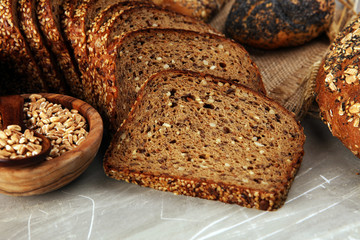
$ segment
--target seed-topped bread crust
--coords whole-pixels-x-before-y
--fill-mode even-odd
[[[273,210],[278,208],[284,203],[288,191],[302,160],[305,137],[299,123],[294,119],[294,115],[273,101],[245,87],[208,75],[182,71],[164,71],[155,75],[143,85],[129,115],[114,137],[104,159],[104,168],[107,175],[111,177],[164,191],[169,191],[180,194],[221,201],[264,210]]]
[[[6,75],[11,78],[0,83],[0,93],[5,94],[10,94],[41,91],[46,91],[47,88],[44,82],[42,73],[35,61],[20,29],[17,10],[17,0],[1,0],[0,5],[0,61],[3,68],[8,68],[11,73],[3,74],[3,78]]]
[[[115,1],[117,0],[104,3],[103,1],[99,1],[87,7],[83,7],[87,9],[84,15],[84,21],[80,26],[84,28],[83,30],[85,34],[81,34],[78,40],[81,44],[76,47],[76,54],[79,67],[83,77],[84,95],[89,102],[96,106],[97,99],[93,100],[94,98],[90,97],[93,93],[91,87],[87,87],[92,85],[92,77],[89,76],[91,65],[96,61],[94,58],[94,46],[93,42],[95,42],[96,36],[98,34],[111,25],[114,20],[126,9],[140,6],[149,4],[142,1]]]
[[[303,44],[318,36],[329,27],[335,8],[335,0],[303,0],[291,1],[255,0],[236,0],[232,7],[225,24],[226,31],[229,36],[238,41],[245,44],[260,48],[272,49],[282,47],[295,46]]]
[[[331,45],[327,54],[324,59],[318,74],[316,90],[317,95],[316,99],[320,109],[320,113],[323,120],[328,126],[334,136],[338,137],[343,143],[349,149],[358,157],[360,157],[360,99],[359,95],[360,89],[360,78],[359,59],[360,47],[358,43],[360,39],[360,18],[356,18],[353,22],[340,33]]]
[[[51,50],[55,56],[56,59],[72,94],[80,98],[83,98],[82,93],[82,88],[80,74],[76,63],[69,47],[66,43],[61,25],[61,17],[63,13],[62,7],[64,0],[36,0],[37,5],[36,8],[36,12],[40,28],[45,38],[47,45],[51,47]]]
[[[117,34],[118,35],[124,34],[123,27],[120,25],[123,24],[124,13],[131,9],[136,9],[144,7],[150,7],[151,5],[144,3],[136,3],[129,1],[131,2],[122,2],[112,6],[108,7],[98,14],[92,23],[87,33],[87,45],[89,53],[89,58],[93,57],[98,49],[102,50],[97,54],[103,54],[105,49],[107,45],[106,42],[110,41],[111,34],[115,34],[117,27],[119,27],[121,33]],[[147,24],[146,26],[145,23],[141,23],[143,28],[147,28]],[[176,23],[173,27],[177,28]],[[160,17],[163,13],[162,11]]]
[[[74,55],[79,65],[80,70],[83,74],[86,70],[88,60],[87,55],[87,32],[92,24],[96,19],[97,15],[105,10],[117,5],[124,3],[135,5],[138,2],[144,2],[145,0],[136,0],[131,1],[123,0],[80,0],[75,1],[69,0],[65,0],[64,9],[65,15],[63,19],[64,32],[73,49]]]
[[[68,93],[66,84],[61,72],[58,67],[56,62],[44,40],[40,30],[37,23],[35,0],[18,0],[18,5],[19,19],[20,27],[24,34],[24,38],[25,38],[30,50],[42,71],[44,75],[44,80],[50,92]]]

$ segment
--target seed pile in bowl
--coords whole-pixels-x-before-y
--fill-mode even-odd
[[[0,131],[0,158],[8,158],[12,159],[28,157],[33,156],[39,154],[42,150],[42,144],[41,146],[42,139],[34,136],[34,132],[27,129],[22,134],[20,125],[10,125],[5,129]]]
[[[51,140],[51,150],[47,160],[57,157],[81,144],[85,139],[88,133],[87,129],[88,127],[85,119],[77,110],[73,109],[70,110],[64,107],[60,104],[53,103],[46,100],[45,98],[38,94],[33,94],[29,97],[29,101],[26,101],[24,106],[25,118],[25,123],[26,127],[46,136]]]

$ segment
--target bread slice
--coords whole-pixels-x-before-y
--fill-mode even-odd
[[[137,4],[136,7],[132,7],[122,8],[118,14],[113,14],[114,16],[103,24],[101,27],[96,27],[97,24],[92,28],[88,38],[88,45],[90,56],[90,58],[103,54],[103,49],[106,49],[108,45],[113,41],[123,37],[126,33],[140,29],[157,28],[169,28],[189,30],[218,34],[222,35],[209,25],[188,16],[147,5],[141,5]]]
[[[66,42],[63,31],[61,23],[61,17],[63,14],[63,7],[64,0],[36,0],[36,12],[40,28],[43,34],[47,44],[51,49],[68,85],[72,94],[82,99],[82,91],[81,76],[69,45]]]
[[[29,48],[20,29],[17,8],[17,0],[0,0],[0,61],[3,69],[9,73],[2,74],[4,78],[0,84],[2,94],[15,94],[33,92],[47,91],[47,87],[44,82],[44,78],[40,69],[33,57]],[[6,75],[11,78],[5,78]]]
[[[265,92],[259,71],[255,63],[251,60],[247,51],[241,46],[230,40],[218,35],[183,30],[165,29],[149,29],[132,32],[123,38],[109,46],[108,51],[116,58],[111,60],[108,55],[104,54],[102,64],[97,68],[101,77],[95,78],[94,96],[98,96],[102,107],[106,109],[106,112],[112,126],[115,127],[119,126],[128,114],[142,83],[155,73],[167,69],[189,70],[206,73],[232,80],[245,85],[259,92]]]
[[[98,14],[117,5],[121,5],[126,4],[131,5],[135,5],[139,2],[143,2],[140,0],[134,0],[130,1],[126,0],[79,0],[75,1],[71,0],[65,0],[64,7],[64,15],[63,22],[64,32],[68,41],[71,45],[74,53],[75,58],[79,65],[80,72],[84,73],[86,70],[88,60],[87,55],[87,32],[90,27],[95,20]]]
[[[105,21],[107,26],[111,25],[111,22],[126,9],[141,6],[147,3],[143,3],[143,1],[118,1],[109,1],[105,4],[103,1],[99,1],[87,7],[83,6],[83,8],[86,8],[86,14],[82,15],[84,19],[82,24],[78,22],[79,28],[83,33],[77,35],[79,44],[74,47],[78,62],[81,73],[82,73],[85,99],[92,105],[96,105],[97,100],[93,101],[92,94],[92,88],[88,87],[92,82],[91,78],[89,74],[90,65],[94,62],[93,58],[94,58],[93,54],[94,46],[93,44],[95,36],[98,33],[104,31],[99,29]]]
[[[294,119],[294,115],[278,104],[264,96],[240,85],[208,75],[183,71],[165,71],[157,74],[144,84],[127,120],[123,123],[114,137],[106,153],[103,164],[105,172],[109,177],[173,193],[237,204],[247,207],[265,210],[273,210],[279,208],[284,202],[291,184],[302,160],[305,137],[301,125]]]
[[[36,14],[36,5],[35,7],[36,0],[18,0],[18,7],[19,21],[20,27],[24,35],[25,40],[29,47],[35,59],[42,71],[44,75],[44,80],[46,83],[50,92],[56,92],[64,94],[68,94],[66,83],[60,70],[48,46],[46,45],[40,30],[38,26]]]
[[[204,32],[215,33],[216,31],[208,25],[200,21],[195,20],[187,16],[167,11],[148,5],[140,5],[134,6],[127,4],[119,5],[116,9],[116,14],[114,13],[112,18],[108,19],[100,28],[96,28],[97,24],[94,23],[88,34],[88,41],[87,45],[89,50],[89,68],[84,73],[84,88],[89,91],[86,94],[88,101],[95,105],[98,101],[98,97],[93,96],[93,88],[94,79],[100,79],[103,77],[98,75],[97,69],[104,69],[105,66],[102,65],[102,61],[98,59],[108,55],[107,53],[108,45],[120,42],[123,37],[130,32],[141,29],[160,28],[171,28],[176,29],[191,30],[199,32]],[[115,57],[113,56],[108,65],[115,63]]]

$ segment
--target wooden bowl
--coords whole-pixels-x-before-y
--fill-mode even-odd
[[[26,167],[0,167],[0,193],[16,196],[28,196],[41,194],[55,190],[66,185],[75,179],[85,171],[95,157],[99,149],[102,140],[103,130],[103,123],[100,115],[93,107],[81,100],[68,96],[58,94],[44,93],[40,93],[50,102],[57,103],[69,109],[76,109],[87,121],[89,128],[89,132],[86,138],[80,145],[56,158],[42,162],[37,165]],[[27,94],[22,96],[27,98],[31,95]]]

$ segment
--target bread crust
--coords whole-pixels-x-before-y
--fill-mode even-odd
[[[70,49],[65,40],[63,34],[61,26],[61,22],[59,16],[53,14],[53,8],[62,5],[62,0],[57,1],[47,0],[37,0],[36,12],[40,28],[44,35],[48,46],[50,46],[52,51],[56,58],[60,68],[63,74],[72,94],[82,99],[82,90],[81,79],[77,64],[76,63]]]
[[[306,137],[302,134],[303,130],[302,126],[294,119],[293,124],[297,125],[298,131],[300,135],[299,144],[302,148],[297,151],[296,155],[292,157],[292,164],[282,179],[286,179],[280,187],[276,189],[262,190],[238,186],[234,184],[230,184],[219,181],[205,180],[189,177],[177,176],[173,174],[164,174],[156,172],[152,172],[151,168],[146,172],[135,171],[130,165],[121,166],[121,159],[116,159],[113,153],[116,151],[118,142],[115,139],[120,139],[125,131],[126,125],[132,122],[136,114],[136,109],[142,101],[144,90],[147,84],[162,75],[168,72],[172,74],[183,74],[197,77],[198,78],[211,78],[215,81],[221,82],[225,84],[230,82],[224,79],[214,77],[210,75],[187,71],[169,70],[156,73],[143,84],[137,99],[132,107],[128,117],[120,127],[114,137],[108,150],[105,155],[103,165],[105,173],[110,177],[120,180],[163,191],[167,191],[172,192],[177,195],[179,194],[211,200],[218,200],[226,203],[237,204],[245,207],[271,211],[280,208],[284,203],[291,185],[298,170],[301,164],[304,153],[303,146]],[[231,83],[241,89],[257,96],[265,101],[269,101],[276,105],[278,110],[284,114],[294,115],[280,105],[274,102],[270,99],[246,87],[237,84]]]
[[[11,78],[1,83],[1,88],[0,92],[3,94],[16,94],[28,92],[47,91],[47,87],[44,82],[44,78],[40,69],[33,57],[29,48],[20,29],[17,11],[17,0],[2,0],[0,3],[0,49],[0,60],[4,68],[9,67],[16,75],[15,77],[12,73],[4,74]]]
[[[94,65],[97,61],[99,55],[106,54],[105,50],[106,48],[104,41],[109,37],[110,33],[110,29],[116,19],[127,9],[135,8],[143,6],[150,6],[149,3],[139,0],[137,1],[120,1],[113,4],[103,6],[94,17],[86,30],[86,42],[85,47],[82,51],[82,58],[83,59],[79,60],[81,68],[83,75],[83,83],[85,87],[85,95],[89,102],[96,106],[98,105],[98,101],[96,96],[94,96],[93,88],[94,79],[98,77],[94,72],[96,67]]]
[[[244,44],[259,48],[272,49],[282,47],[296,46],[301,45],[313,39],[321,34],[324,30],[328,28],[334,14],[335,0],[288,0],[284,1],[260,0],[236,0],[228,16],[225,29],[227,34],[234,39]]]
[[[190,16],[207,21],[211,20],[211,19],[221,8],[226,0],[152,0],[155,4],[164,8]]]
[[[35,0],[18,0],[19,16],[21,30],[22,30],[27,43],[35,59],[38,63],[44,75],[44,79],[48,87],[50,92],[58,92],[63,94],[68,93],[66,84],[60,71],[47,45],[46,45],[40,30],[37,23],[36,12]]]
[[[358,16],[353,22],[340,33],[331,45],[328,52],[323,61],[316,80],[316,99],[319,106],[321,118],[328,126],[333,135],[341,140],[345,146],[351,150],[357,157],[360,157],[360,131],[359,127],[360,115],[360,98],[359,94],[360,90],[359,57],[358,57],[360,49],[358,42],[360,38],[360,20]]]

